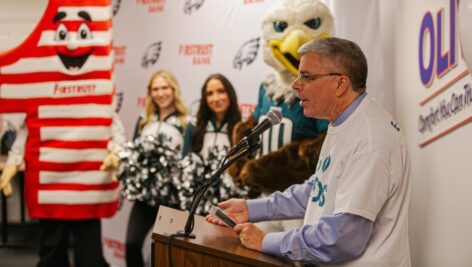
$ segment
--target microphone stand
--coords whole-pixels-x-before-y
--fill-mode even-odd
[[[256,142],[251,142],[248,147],[233,157],[226,163],[225,162],[199,190],[195,195],[192,204],[185,226],[184,231],[179,231],[178,235],[182,237],[195,238],[195,236],[192,232],[194,227],[194,218],[196,210],[202,198],[210,186],[217,181],[222,173],[231,165],[236,161],[251,154],[260,147],[258,137]],[[225,159],[231,154],[229,152]]]

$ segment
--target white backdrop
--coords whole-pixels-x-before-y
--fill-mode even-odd
[[[198,106],[194,103],[199,99],[202,84],[208,75],[215,72],[220,72],[227,76],[237,90],[239,101],[242,105],[244,116],[250,113],[245,107],[256,104],[259,85],[273,70],[262,60],[261,22],[267,9],[277,1],[271,0],[204,0],[142,1],[117,1],[115,3],[114,30],[115,64],[115,76],[119,113],[124,122],[128,137],[131,137],[133,128],[138,116],[141,112],[148,79],[155,70],[165,68],[175,73],[181,85],[184,99],[194,114]],[[349,1],[325,0],[334,15],[337,36],[349,38],[359,43],[368,55],[369,62],[372,66],[368,82],[369,91],[380,100],[385,99],[384,64],[381,52],[382,46],[376,45],[381,42],[379,17],[380,3],[375,0],[357,0],[357,5],[352,6]],[[235,66],[236,55],[240,49],[247,50],[249,45],[259,46],[258,53],[250,64],[245,63]],[[195,8],[185,9],[193,3]],[[147,63],[143,65],[144,57]],[[391,110],[394,104],[389,104]],[[358,16],[359,12],[365,15]]]
[[[191,105],[192,102],[199,99],[202,84],[208,75],[217,71],[228,77],[237,90],[240,103],[255,103],[260,82],[271,72],[261,59],[261,53],[260,49],[252,64],[248,65],[243,63],[239,69],[233,67],[233,61],[239,49],[247,42],[260,37],[259,26],[264,12],[268,7],[271,1],[255,1],[251,4],[245,4],[243,0],[222,0],[190,1],[173,1],[152,1],[161,3],[155,4],[141,4],[142,1],[122,1],[118,11],[114,18],[115,42],[117,62],[115,74],[118,98],[122,100],[121,109],[119,113],[123,120],[129,136],[138,116],[142,111],[143,98],[146,92],[146,86],[152,73],[158,69],[165,68],[175,73],[180,83],[185,101],[195,114],[198,105]],[[200,7],[191,9],[185,13],[184,8],[190,2],[203,2]],[[143,63],[144,56],[148,60],[148,64],[144,68]],[[150,12],[161,7],[163,11]],[[154,65],[151,59],[155,59]],[[261,43],[256,41],[255,45]]]
[[[175,73],[180,83],[184,99],[194,114],[198,107],[197,102],[200,96],[201,86],[208,75],[215,72],[220,72],[227,76],[236,88],[240,104],[243,109],[243,116],[249,115],[250,109],[256,104],[259,85],[273,70],[264,63],[262,56],[261,22],[267,9],[278,1],[264,0],[174,0],[143,4],[148,1],[115,1],[114,32],[115,60],[115,76],[117,95],[117,106],[126,128],[128,137],[131,137],[137,117],[142,112],[142,106],[149,77],[156,69],[165,68]],[[381,100],[388,99],[385,104],[393,111],[393,99],[386,97],[386,92],[393,92],[393,86],[386,87],[384,80],[385,67],[382,52],[379,17],[381,3],[376,0],[358,0],[353,7],[349,1],[323,0],[330,8],[335,19],[336,35],[356,41],[366,53],[371,68],[368,79],[369,93]],[[118,266],[124,266],[119,251],[122,247],[115,242],[123,242],[127,222],[125,213],[130,209],[125,209],[119,213],[119,219],[104,220],[104,239],[112,240],[116,243],[105,242],[105,251],[108,259]],[[240,49],[247,50],[250,45],[258,47],[258,55],[249,59],[252,63],[234,64],[238,61],[236,55]],[[365,15],[358,16],[359,12]],[[145,246],[144,250],[150,249]]]

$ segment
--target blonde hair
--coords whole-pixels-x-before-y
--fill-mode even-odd
[[[151,77],[148,83],[147,90],[147,94],[145,102],[145,114],[143,119],[141,120],[139,130],[142,131],[143,127],[152,122],[157,113],[159,108],[154,102],[151,96],[152,82],[158,77],[162,77],[169,85],[173,90],[174,98],[174,102],[173,104],[176,110],[179,121],[183,128],[185,128],[187,124],[187,119],[188,110],[183,101],[181,95],[180,87],[178,82],[175,76],[170,72],[166,70],[157,70]]]

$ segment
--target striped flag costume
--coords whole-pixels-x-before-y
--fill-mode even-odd
[[[118,183],[112,181],[110,173],[98,170],[107,153],[107,146],[112,136],[111,129],[113,111],[111,105],[114,90],[112,79],[111,13],[110,0],[50,0],[44,15],[31,35],[18,47],[0,55],[0,113],[25,112],[28,135],[25,148],[25,196],[30,217],[36,218],[65,219],[88,219],[112,216],[117,208]]]

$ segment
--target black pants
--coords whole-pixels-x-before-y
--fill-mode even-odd
[[[135,201],[133,205],[129,220],[126,236],[126,261],[128,267],[144,267],[144,262],[142,252],[142,247],[146,236],[151,229],[154,224],[158,211],[158,207],[154,207],[150,206],[143,202]]]
[[[40,260],[37,267],[69,267],[68,255],[69,235],[72,235],[74,242],[74,267],[103,267],[108,266],[103,256],[101,237],[101,224],[99,219],[93,219],[89,220],[40,220],[40,243],[39,254]]]

